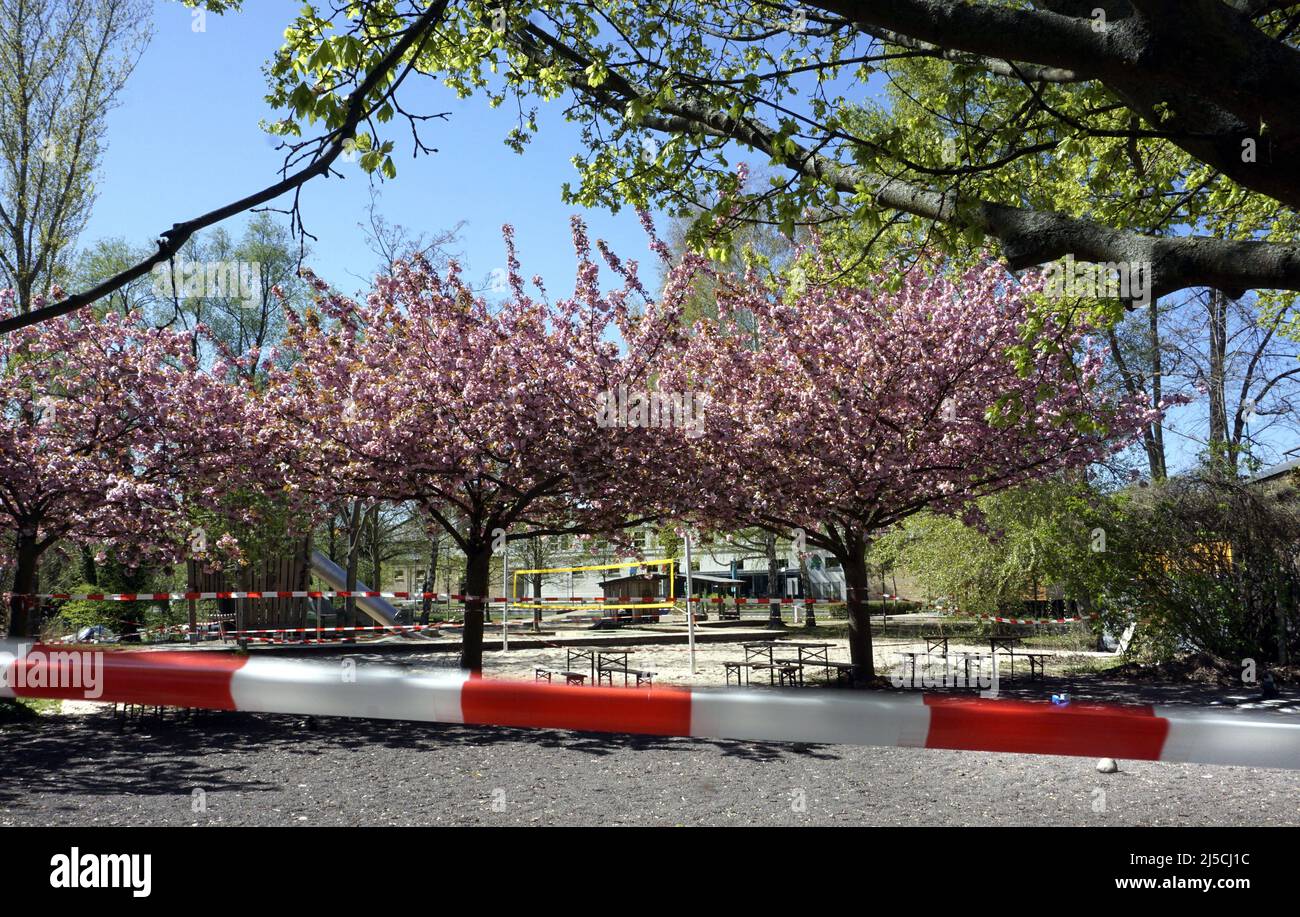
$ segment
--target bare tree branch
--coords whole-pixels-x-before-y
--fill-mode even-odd
[[[270,202],[286,193],[298,190],[311,179],[328,173],[332,164],[344,151],[344,144],[353,137],[357,127],[367,115],[367,99],[416,44],[425,40],[444,16],[449,0],[437,0],[404,31],[401,37],[348,96],[345,119],[341,125],[320,139],[320,148],[307,165],[291,175],[254,193],[190,220],[176,224],[160,235],[157,251],[127,269],[112,276],[88,290],[27,313],[0,320],[0,335],[66,314],[84,307],[151,272],[154,267],[170,260],[194,233],[243,212]]]

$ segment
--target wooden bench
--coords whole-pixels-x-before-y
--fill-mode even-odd
[[[1017,652],[1015,656],[1024,656],[1029,660],[1031,668],[1031,681],[1042,679],[1044,675],[1045,661],[1054,654],[1049,653]]]
[[[769,684],[792,685],[802,684],[802,666],[795,661],[756,662],[748,661],[723,661],[723,665],[727,684],[731,684],[731,677],[735,677],[737,686],[751,684],[749,673],[760,670],[769,673]]]
[[[825,669],[829,678],[829,672],[834,670],[836,683],[843,682],[849,685],[853,684],[854,665],[850,662],[844,662],[824,660],[816,660],[814,661],[805,661],[804,664]]]
[[[797,673],[795,684],[803,685],[804,681],[804,675],[803,671],[804,661],[798,658],[778,658],[774,656],[771,662],[772,666],[783,666],[792,667]],[[820,661],[816,664],[820,665]]]
[[[648,670],[641,670],[619,665],[603,665],[598,668],[598,684],[603,684],[607,677],[610,686],[614,686],[613,677],[615,673],[623,674],[625,687],[629,682],[629,678],[635,676],[636,686],[640,687],[644,683],[653,683],[653,677],[658,673]]]
[[[749,682],[746,676],[742,683],[742,677],[748,674],[744,671],[752,664],[748,662],[736,661],[723,661],[725,681],[727,685],[731,685],[731,680],[734,674],[737,687]]]
[[[584,685],[588,677],[586,673],[553,669],[538,665],[535,669],[535,682],[545,681],[550,684],[555,676],[563,676],[567,685]]]
[[[579,665],[584,662],[588,664],[591,680],[596,684],[596,655],[593,649],[567,648],[565,670],[570,671],[578,671]]]
[[[767,663],[750,663],[749,667],[753,670],[765,669],[769,671],[769,681],[774,675],[777,679],[776,683],[782,686],[802,684],[802,667],[798,662],[782,661]]]
[[[981,651],[962,651],[953,653],[952,658],[961,663],[965,678],[965,687],[979,690],[981,686],[977,680],[973,680],[971,675],[972,661],[977,666],[981,680],[985,674],[985,664],[987,660],[991,673],[995,664],[994,657]]]

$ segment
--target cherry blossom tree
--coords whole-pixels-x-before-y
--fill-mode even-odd
[[[1000,267],[988,262],[966,270],[914,268],[901,279],[883,277],[869,289],[807,285],[799,271],[774,285],[717,276],[718,319],[698,321],[682,354],[667,365],[660,384],[708,394],[707,433],[658,492],[675,497],[675,512],[723,528],[752,524],[830,552],[842,565],[846,579],[851,658],[860,679],[873,678],[866,553],[874,534],[924,509],[972,515],[974,499],[1031,480],[1086,465],[1125,445],[1156,413],[1134,403],[1113,400],[1098,385],[1102,357],[1087,344],[1086,330],[1033,305],[1042,277],[1016,278]]]
[[[286,461],[289,486],[328,498],[340,495],[416,503],[466,554],[466,608],[461,664],[466,671],[481,671],[484,600],[494,589],[489,583],[489,559],[509,540],[572,532],[611,532],[638,522],[637,509],[664,453],[652,447],[661,431],[630,426],[601,408],[608,392],[646,389],[663,354],[675,351],[682,331],[678,313],[688,286],[680,283],[654,302],[639,280],[635,261],[622,262],[601,244],[598,249],[620,284],[611,293],[600,290],[601,273],[581,221],[572,221],[578,264],[574,295],[552,301],[536,276],[531,295],[518,267],[510,227],[506,227],[509,293],[497,304],[473,294],[455,262],[442,274],[420,259],[395,263],[362,304],[337,294],[316,279],[317,304],[300,315],[290,311],[285,347],[297,357],[293,365],[272,370],[268,394],[284,441],[296,450]]]
[[[60,539],[95,545],[128,565],[175,557],[186,547],[190,529],[187,512],[194,500],[216,502],[223,475],[238,471],[241,457],[259,454],[256,441],[251,441],[243,393],[216,374],[202,372],[193,356],[192,334],[147,328],[136,315],[108,315],[98,321],[88,316],[64,317],[0,338],[0,546],[0,565],[13,569],[9,634],[34,637],[40,624],[28,595],[35,591],[40,556]],[[14,313],[12,293],[0,292],[0,314]]]

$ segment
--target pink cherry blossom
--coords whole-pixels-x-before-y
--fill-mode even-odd
[[[872,287],[767,285],[754,275],[742,281],[718,275],[718,320],[698,322],[683,350],[665,365],[659,384],[707,394],[706,435],[689,446],[677,445],[676,474],[654,491],[667,498],[664,509],[717,528],[757,525],[792,538],[801,529],[808,544],[830,551],[844,566],[849,607],[851,656],[863,676],[873,673],[864,557],[873,534],[922,510],[969,514],[977,497],[1088,464],[1125,445],[1159,413],[1112,396],[1098,385],[1102,358],[1083,342],[1089,329],[1044,315],[1032,340],[1026,332],[1041,277],[1016,278],[991,261],[964,271],[914,269],[892,290],[884,276]]]

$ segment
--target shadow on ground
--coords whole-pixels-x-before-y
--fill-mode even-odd
[[[1204,707],[1227,707],[1255,710],[1273,710],[1300,713],[1300,691],[1293,688],[1280,688],[1276,697],[1264,698],[1257,687],[1247,686],[1228,688],[1200,682],[1136,682],[1130,679],[1108,676],[1104,673],[1088,673],[1076,675],[1049,675],[1034,681],[1018,670],[1013,677],[1001,679],[998,696],[1004,697],[1037,700],[1050,700],[1052,695],[1068,695],[1070,700],[1122,704],[1189,705]]]
[[[626,751],[654,750],[687,754],[705,747],[715,748],[722,757],[756,762],[782,760],[833,761],[839,758],[833,747],[798,743],[763,743],[720,740],[338,718],[317,718],[231,712],[165,710],[124,718],[107,708],[102,712],[76,716],[50,716],[0,729],[0,760],[5,761],[5,780],[0,786],[0,803],[14,802],[31,791],[98,796],[185,794],[196,785],[211,790],[254,791],[276,789],[277,783],[260,779],[242,764],[220,765],[213,760],[233,752],[273,752],[314,757],[338,751],[367,751],[376,747],[428,752],[450,746],[552,748],[604,758]],[[141,744],[149,747],[148,766],[141,769]],[[68,749],[76,747],[83,753],[71,758]]]

